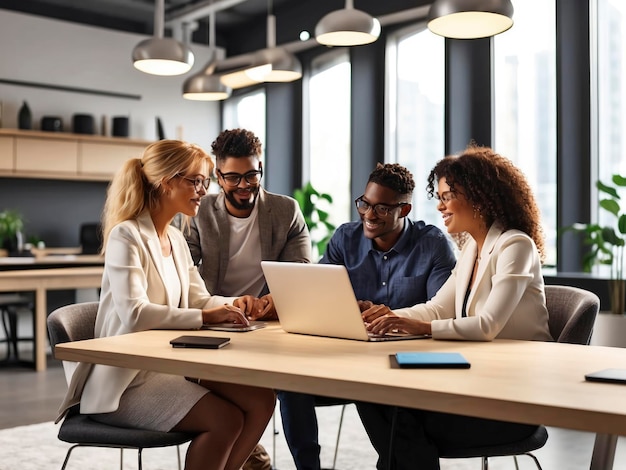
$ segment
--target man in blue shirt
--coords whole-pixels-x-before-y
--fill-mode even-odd
[[[341,264],[347,268],[355,294],[363,310],[372,304],[384,304],[393,309],[411,306],[428,300],[435,294],[447,279],[456,262],[450,243],[441,230],[422,221],[411,221],[407,217],[412,208],[411,203],[412,194],[415,184],[411,173],[400,164],[379,164],[369,177],[364,194],[354,201],[361,220],[341,225],[333,235],[320,262],[330,264]],[[323,404],[330,399],[300,393],[278,391],[282,421],[286,439],[298,470],[320,470],[317,418],[315,412],[316,403]]]

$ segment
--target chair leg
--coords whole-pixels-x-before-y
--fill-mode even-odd
[[[9,360],[11,355],[11,338],[9,325],[7,324],[9,312],[3,307],[0,311],[2,318],[2,323],[5,335],[5,339],[7,346],[6,360]]]
[[[277,439],[278,431],[276,425],[276,409],[275,409],[272,416],[272,424],[273,428],[272,435],[272,468],[275,469],[276,459],[276,453]]]
[[[482,457],[482,470],[488,470],[489,462],[488,457]]]
[[[120,470],[123,470],[123,450],[125,449],[121,448],[120,449]]]
[[[142,450],[140,447],[138,450],[138,470],[142,470]]]
[[[66,467],[69,460],[70,456],[72,452],[75,448],[81,446],[78,444],[71,446],[68,450],[66,454],[66,456],[62,465],[61,470],[65,470]]]
[[[9,322],[9,331],[14,358],[19,361],[18,347],[17,324],[17,313],[11,309],[7,309],[7,313]]]
[[[344,415],[346,407],[346,404],[343,404],[341,409],[341,413],[340,417],[338,430],[337,435],[335,448],[333,461],[332,470],[336,470],[336,464],[339,447],[339,443],[341,434]]]
[[[180,450],[180,446],[178,445],[176,446],[177,460],[178,466],[178,470],[180,470],[182,469],[181,464]]]
[[[543,470],[537,457],[533,454],[529,452],[522,454],[531,458],[534,462],[538,470]]]

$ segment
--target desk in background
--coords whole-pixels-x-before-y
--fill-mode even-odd
[[[65,254],[54,254],[38,257],[31,256],[9,257],[0,257],[0,271],[5,271],[46,268],[59,268],[81,266],[102,266],[104,262],[103,257],[99,255]]]
[[[56,359],[97,363],[136,369],[145,369],[186,376],[357,400],[467,415],[595,432],[598,436],[591,464],[592,469],[611,469],[617,435],[626,435],[626,387],[619,385],[584,382],[585,373],[608,368],[624,368],[626,364],[626,349],[541,342],[498,340],[491,342],[459,342],[426,340],[374,343],[290,334],[283,332],[278,325],[248,333],[229,333],[194,331],[184,334],[231,336],[231,345],[216,351],[172,348],[168,342],[182,332],[157,330],[57,345],[55,352]],[[391,368],[388,355],[398,351],[452,351],[462,353],[471,363],[471,369],[404,370]]]
[[[35,292],[34,333],[34,339],[35,347],[34,351],[35,367],[36,371],[44,371],[46,367],[46,360],[47,330],[46,321],[48,313],[47,308],[47,290],[57,290],[91,288],[97,288],[101,287],[101,281],[104,267],[100,261],[100,266],[87,266],[55,268],[14,270],[0,271],[0,292],[24,292],[31,291]]]

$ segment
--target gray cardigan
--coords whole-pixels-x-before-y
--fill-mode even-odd
[[[303,215],[297,203],[293,198],[268,192],[261,188],[257,199],[262,260],[276,261],[311,262],[311,242],[308,229],[305,223]],[[208,290],[212,294],[220,295],[229,260],[229,242],[230,232],[224,194],[222,190],[217,194],[208,194],[202,200],[197,216],[191,219],[189,232],[185,234],[194,263],[196,264]],[[262,296],[268,292],[267,284],[263,289]]]

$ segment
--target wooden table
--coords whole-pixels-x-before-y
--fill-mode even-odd
[[[48,312],[46,294],[48,290],[55,290],[89,288],[100,288],[103,271],[103,266],[94,266],[90,267],[78,267],[0,271],[0,292],[35,291],[34,334],[35,349],[34,354],[36,371],[44,371],[46,367],[46,356],[47,332],[46,320]]]
[[[63,255],[53,255],[33,257],[34,256],[12,257],[0,257],[0,271],[31,269],[48,268],[75,267],[82,266],[100,266],[104,264],[104,257],[99,255],[65,254]]]
[[[194,377],[358,400],[526,423],[541,423],[545,425],[594,432],[598,435],[591,464],[591,469],[611,469],[617,435],[626,435],[626,390],[625,386],[585,382],[584,375],[595,370],[626,367],[626,349],[551,343],[499,340],[489,343],[424,340],[375,343],[288,334],[275,325],[262,330],[246,333],[227,333],[196,331],[183,334],[231,336],[231,345],[220,350],[180,349],[170,347],[169,340],[183,333],[179,331],[151,331],[58,345],[54,354],[57,359],[105,364],[122,367],[144,369]],[[404,370],[391,368],[388,355],[400,351],[424,351],[459,351],[472,363],[471,368],[463,370]]]

